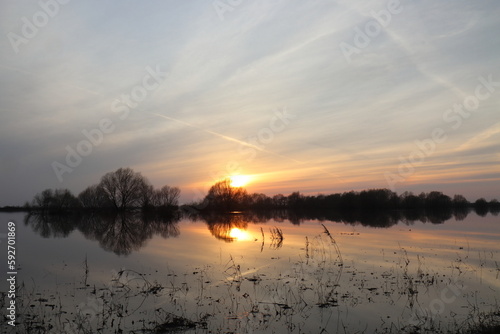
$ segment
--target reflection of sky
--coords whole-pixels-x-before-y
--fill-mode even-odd
[[[315,193],[387,186],[384,172],[397,172],[400,158],[407,158],[416,147],[414,141],[430,138],[434,128],[444,128],[448,137],[416,170],[415,174],[397,186],[399,190],[428,191],[438,189],[450,194],[463,193],[472,200],[480,196],[495,197],[499,187],[498,146],[500,131],[497,107],[500,96],[498,90],[455,130],[443,118],[445,111],[474,92],[480,76],[499,80],[499,7],[496,2],[469,2],[401,1],[402,12],[392,17],[391,23],[348,63],[339,47],[341,43],[353,44],[356,26],[362,29],[372,18],[372,12],[384,11],[389,1],[326,1],[320,2],[244,1],[220,18],[211,1],[123,3],[90,0],[69,2],[15,54],[7,37],[9,33],[21,34],[23,17],[30,18],[40,10],[39,2],[1,1],[0,8],[0,113],[1,190],[0,205],[22,204],[44,188],[66,187],[77,193],[109,171],[129,166],[149,177],[156,187],[166,184],[181,186],[183,201],[190,201],[213,182],[211,175],[227,171],[227,164],[236,161],[244,174],[256,175],[251,191],[263,191],[270,194],[300,190]],[[64,162],[67,144],[73,148],[84,138],[82,130],[93,130],[102,118],[112,118],[115,128],[60,185],[51,167],[53,161]],[[147,66],[170,73],[162,84],[134,109],[126,120],[120,120],[111,107],[114,101],[142,82]],[[255,152],[240,144],[269,126],[275,110],[285,108],[296,117],[270,141],[260,142]]]
[[[85,269],[83,262],[87,258],[89,269],[89,282],[108,283],[112,275],[121,269],[128,269],[143,273],[152,281],[164,282],[169,274],[177,275],[175,279],[196,286],[198,277],[195,272],[202,272],[207,282],[206,290],[214,294],[219,293],[220,280],[228,280],[232,272],[228,269],[233,263],[239,265],[244,278],[260,277],[264,280],[252,291],[261,298],[266,298],[265,285],[269,284],[278,286],[281,282],[276,277],[293,277],[297,275],[305,278],[304,284],[314,285],[317,278],[313,270],[325,258],[332,274],[340,269],[335,265],[336,253],[330,246],[320,222],[312,221],[296,225],[271,221],[265,224],[249,223],[244,231],[248,237],[243,240],[228,242],[218,239],[210,232],[206,223],[185,221],[179,223],[180,236],[165,239],[157,235],[146,242],[144,247],[126,256],[119,256],[99,249],[97,241],[87,240],[76,230],[66,238],[43,239],[22,223],[23,214],[0,214],[3,220],[14,220],[17,224],[17,259],[21,269],[17,278],[30,286],[33,278],[38,289],[50,289],[56,284],[67,286],[79,286]],[[374,303],[363,303],[354,308],[348,303],[353,300],[339,301],[341,314],[349,308],[349,314],[372,318],[376,323],[379,319],[376,304],[388,301],[382,295],[384,281],[392,282],[389,287],[403,288],[405,282],[402,275],[406,259],[409,259],[408,272],[415,277],[419,269],[441,280],[427,292],[418,295],[420,302],[425,304],[445,287],[448,280],[458,278],[468,285],[468,291],[478,291],[478,300],[490,303],[491,290],[500,288],[495,262],[499,262],[500,257],[498,218],[490,215],[483,219],[471,213],[464,221],[456,222],[452,220],[440,225],[417,223],[410,226],[399,224],[389,228],[374,228],[330,222],[323,222],[337,242],[344,261],[343,271],[338,288],[339,296],[348,293],[362,301],[367,297],[367,291],[359,287],[363,284],[367,287],[378,287],[381,296],[369,295],[373,298],[383,298]],[[270,230],[273,226],[280,228],[284,235],[283,247],[273,247]],[[461,299],[459,303],[450,306],[450,310],[461,306],[467,301]],[[404,302],[404,298],[397,301],[398,313]],[[388,279],[383,278],[381,273],[393,273]],[[265,236],[262,247],[262,230]]]
[[[98,248],[98,242],[86,240],[79,231],[74,231],[66,238],[45,239],[33,234],[30,228],[24,226],[21,219],[22,214],[15,214],[18,218],[19,263],[28,273],[52,267],[74,265],[64,270],[79,272],[86,255],[89,262],[98,267],[108,267],[112,262],[114,269],[119,270],[118,262],[129,266],[137,261],[143,267],[161,268],[167,266],[172,269],[177,267],[200,266],[206,263],[224,262],[228,255],[243,258],[252,262],[267,261],[271,257],[289,257],[304,256],[307,235],[310,244],[324,230],[319,222],[306,222],[300,225],[294,225],[270,221],[265,224],[248,224],[246,229],[240,228],[241,238],[234,238],[231,243],[222,242],[213,236],[205,223],[183,222],[179,223],[180,237],[165,239],[157,236],[145,242],[146,246],[124,258]],[[496,225],[496,217],[481,218],[471,214],[465,221],[452,223],[452,220],[440,225],[417,223],[410,226],[399,224],[390,228],[374,228],[330,222],[324,223],[337,241],[344,258],[355,262],[360,261],[374,266],[383,264],[394,257],[394,252],[399,254],[403,248],[411,255],[425,256],[431,262],[437,261],[441,264],[454,260],[456,256],[475,256],[477,252],[490,250],[498,251],[498,241],[500,234]],[[273,247],[270,227],[279,227],[284,232],[284,247],[277,249]],[[262,247],[262,230],[264,234],[264,247]],[[8,216],[16,222],[16,217]]]

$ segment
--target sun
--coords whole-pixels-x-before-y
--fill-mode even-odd
[[[230,175],[231,186],[236,188],[245,186],[246,185],[251,181],[251,176],[247,175],[232,175],[231,177]]]

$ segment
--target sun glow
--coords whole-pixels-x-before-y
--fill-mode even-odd
[[[231,176],[230,177],[231,183],[231,187],[242,187],[248,184],[251,180],[251,176],[247,175],[233,175]]]
[[[249,235],[248,232],[245,231],[238,228],[232,228],[229,233],[229,236],[234,239],[239,240],[244,240],[249,239]]]

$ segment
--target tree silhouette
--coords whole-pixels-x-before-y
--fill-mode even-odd
[[[107,196],[105,196],[105,193],[102,188],[98,185],[93,185],[88,187],[77,196],[82,206],[87,209],[104,208],[109,208],[113,207],[111,202]]]
[[[154,192],[154,198],[153,202],[156,207],[160,207],[164,208],[169,207],[174,207],[178,205],[180,194],[180,189],[177,187],[172,187],[167,185],[159,189]]]
[[[446,220],[453,215],[458,221],[464,219],[473,208],[477,214],[483,216],[490,212],[495,215],[500,214],[500,203],[496,200],[487,201],[482,198],[473,203],[468,202],[462,195],[456,195],[452,198],[438,191],[415,195],[408,191],[400,195],[387,189],[372,189],[331,194],[305,195],[297,191],[288,195],[278,194],[271,197],[262,193],[248,194],[244,188],[231,186],[231,179],[225,179],[212,185],[204,199],[200,202],[182,206],[184,211],[189,210],[195,213],[205,211],[231,211],[254,210],[262,212],[269,210],[285,210],[294,211],[293,217],[300,217],[303,212],[315,210],[322,213],[318,216],[332,217],[331,210],[340,212],[347,216],[355,216],[347,212],[365,211],[369,212],[402,210],[413,211],[404,215],[410,220],[429,219],[434,222]],[[145,211],[172,211],[177,209],[180,196],[180,189],[166,185],[156,190],[145,177],[129,168],[120,168],[115,171],[105,174],[97,185],[89,186],[79,194],[77,199],[68,189],[47,189],[35,195],[32,201],[24,206],[27,210],[49,212],[67,212],[81,209],[122,211],[141,208]]]
[[[55,212],[60,212],[69,210],[80,206],[78,199],[67,189],[58,189],[54,190],[50,189],[46,189],[40,193],[36,194],[33,199],[32,204],[33,207],[40,210]]]
[[[212,209],[225,210],[237,210],[244,209],[248,200],[248,195],[245,189],[240,187],[231,187],[231,179],[225,179],[214,184],[209,190],[205,200],[207,203],[208,208]]]
[[[160,189],[155,189],[145,177],[129,168],[120,168],[115,171],[107,173],[103,176],[98,184],[92,185],[86,188],[75,197],[68,189],[47,189],[35,195],[31,202],[26,204],[24,209],[31,211],[63,212],[72,211],[83,209],[85,211],[91,210],[122,211],[129,209],[134,209],[141,208],[145,211],[157,208],[172,210],[177,207],[180,195],[180,188],[165,185]]]
[[[477,215],[484,217],[488,212],[489,208],[489,204],[488,203],[484,198],[480,198],[474,202],[474,209]]]
[[[107,199],[111,202],[115,209],[123,210],[140,206],[142,204],[144,190],[147,189],[148,182],[139,172],[135,172],[130,168],[120,168],[117,170],[106,174],[102,177],[98,186],[103,192]]]
[[[140,206],[143,210],[147,210],[153,207],[154,207],[154,202],[155,192],[154,188],[149,182],[146,178],[141,186],[140,193]]]
[[[500,212],[500,202],[498,200],[494,199],[489,202],[489,204],[490,212],[495,216],[497,216]]]

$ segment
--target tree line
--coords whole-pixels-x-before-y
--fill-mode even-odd
[[[480,215],[490,212],[498,214],[500,210],[500,203],[496,199],[489,201],[481,198],[471,203],[462,195],[449,196],[437,191],[415,195],[411,192],[405,192],[400,195],[388,189],[372,189],[360,191],[351,191],[342,193],[311,195],[305,195],[295,191],[289,195],[278,194],[271,197],[261,193],[248,194],[244,188],[237,188],[231,187],[231,181],[227,179],[216,183],[210,188],[205,198],[197,203],[192,203],[191,207],[206,210],[240,211],[248,209],[269,209],[316,210],[354,211],[371,210],[417,210],[421,211],[452,210],[456,212],[473,208]]]
[[[224,179],[211,186],[207,194],[201,201],[182,206],[187,211],[217,211],[224,212],[254,210],[280,210],[284,209],[298,211],[317,210],[332,210],[342,212],[370,210],[368,211],[410,210],[431,212],[441,210],[453,210],[454,214],[460,216],[462,212],[473,209],[480,215],[484,215],[489,212],[497,215],[500,211],[500,204],[496,199],[489,201],[482,198],[470,203],[463,195],[455,195],[450,197],[438,191],[416,194],[405,192],[400,195],[388,189],[373,189],[330,194],[306,195],[296,192],[287,195],[279,194],[271,196],[260,193],[249,194],[243,187],[232,187],[230,179]],[[102,176],[99,183],[88,187],[76,196],[67,189],[47,189],[35,195],[30,203],[25,204],[26,209],[53,212],[60,212],[81,209],[95,210],[100,209],[118,211],[137,209],[147,210],[160,208],[165,209],[177,209],[179,204],[180,188],[166,185],[156,190],[145,177],[129,168],[120,168]]]
[[[25,207],[32,210],[38,210],[52,212],[61,212],[79,209],[94,209],[121,211],[133,209],[138,209],[147,210],[155,208],[171,209],[177,208],[180,195],[180,189],[166,185],[156,190],[145,177],[140,172],[135,172],[130,168],[120,168],[117,170],[106,174],[101,178],[99,183],[88,187],[76,196],[71,193],[68,189],[47,189],[35,195],[31,203],[26,203]]]

